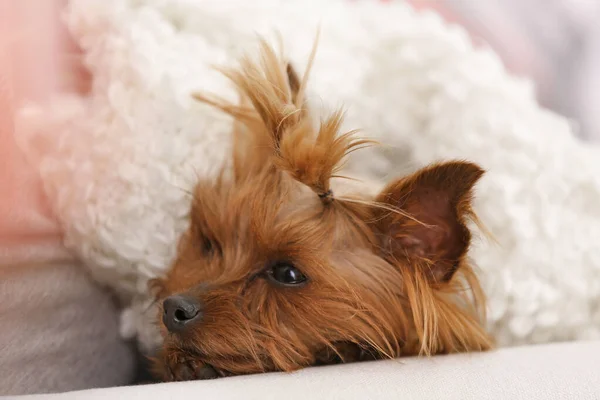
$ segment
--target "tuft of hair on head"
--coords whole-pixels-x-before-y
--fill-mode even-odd
[[[333,199],[330,182],[342,168],[346,156],[353,151],[372,145],[374,141],[355,136],[358,131],[340,132],[344,116],[343,110],[338,110],[323,118],[318,126],[313,121],[306,102],[306,91],[308,79],[316,53],[319,35],[317,33],[304,75],[300,78],[291,64],[275,51],[264,39],[260,39],[259,57],[255,58],[245,56],[241,58],[239,69],[219,69],[235,85],[241,97],[240,104],[233,104],[221,98],[200,93],[192,95],[195,99],[218,108],[246,127],[242,136],[239,129],[234,144],[234,173],[243,175],[243,170],[248,171],[266,165],[265,160],[271,160],[273,165],[280,170],[286,172],[297,181],[307,186],[317,194],[324,204],[329,204]]]

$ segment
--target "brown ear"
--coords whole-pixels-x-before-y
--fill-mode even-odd
[[[468,218],[473,216],[471,207],[472,189],[484,172],[480,167],[471,163],[458,161],[433,165],[417,172],[410,176],[392,183],[377,197],[377,202],[393,207],[400,212],[392,212],[382,208],[376,208],[374,222],[376,230],[381,240],[380,244],[387,256],[395,260],[403,259],[418,268],[424,268],[428,278],[435,283],[443,283],[449,281],[458,268],[467,251],[471,238],[471,234],[465,223]]]

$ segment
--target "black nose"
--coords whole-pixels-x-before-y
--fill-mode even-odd
[[[174,295],[166,298],[163,303],[163,307],[164,311],[163,316],[163,321],[165,325],[170,332],[179,332],[190,322],[199,320],[202,316],[201,307],[200,302],[192,297],[180,295]]]

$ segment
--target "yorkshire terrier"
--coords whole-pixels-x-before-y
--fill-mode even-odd
[[[238,104],[198,93],[195,98],[232,116],[235,122],[232,164],[215,179],[198,181],[192,206],[190,228],[181,238],[176,259],[167,275],[150,283],[161,305],[159,321],[164,342],[154,362],[157,375],[166,381],[198,379],[272,371],[292,371],[308,366],[405,356],[488,350],[493,342],[485,329],[484,295],[467,256],[471,238],[470,226],[477,222],[471,204],[474,186],[485,172],[477,165],[459,160],[431,165],[411,175],[394,180],[373,195],[362,189],[351,195],[337,179],[347,155],[372,143],[357,137],[354,131],[339,134],[344,114],[338,110],[316,125],[306,102],[306,84],[315,51],[314,47],[303,78],[265,42],[261,42],[259,61],[242,57],[239,69],[222,70],[238,89],[242,99]]]

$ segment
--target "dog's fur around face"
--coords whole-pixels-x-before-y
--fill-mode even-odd
[[[339,134],[343,113],[337,112],[315,126],[304,97],[310,63],[302,80],[267,44],[262,43],[259,63],[244,57],[238,70],[223,71],[239,90],[243,98],[238,106],[200,94],[197,99],[223,110],[236,120],[233,166],[217,179],[199,182],[194,194],[190,228],[180,241],[178,256],[167,276],[151,283],[160,301],[178,293],[192,298],[200,305],[202,317],[173,334],[161,323],[165,342],[155,361],[157,375],[166,380],[185,380],[270,371],[290,371],[312,365],[409,355],[486,350],[492,343],[484,328],[484,301],[479,284],[466,257],[471,238],[467,223],[474,218],[471,206],[472,189],[484,172],[469,162],[451,162],[436,164],[390,183],[377,195],[340,195],[331,188],[345,156],[370,143],[356,138],[353,132]]]

